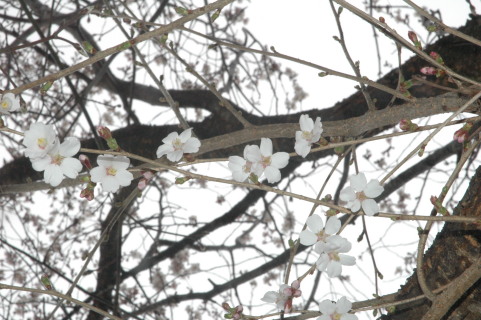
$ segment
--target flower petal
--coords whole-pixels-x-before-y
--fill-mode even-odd
[[[50,165],[48,166],[47,166],[44,172],[44,178],[45,182],[50,184],[51,186],[55,187],[59,185],[62,181],[64,176],[59,166],[57,165]]]
[[[61,171],[62,169],[63,174],[69,178],[76,178],[78,174],[82,169],[82,165],[80,161],[78,159],[72,158],[65,158],[60,165]]]
[[[350,201],[354,201],[352,200],[356,199],[356,194],[353,188],[349,186],[349,187],[344,188],[340,193],[340,199],[347,202]]]
[[[379,212],[379,205],[372,199],[364,199],[366,200],[362,201],[362,207],[365,214],[369,216],[373,216],[375,214]]]
[[[373,179],[367,184],[365,190],[364,188],[364,193],[367,197],[371,198],[375,198],[380,195],[381,195],[384,190],[384,188],[380,185],[379,181]]]
[[[269,183],[275,183],[281,180],[281,175],[280,170],[272,166],[269,166],[265,168],[264,173]]]
[[[189,140],[192,136],[192,128],[189,128],[185,130],[178,136],[182,143],[184,143]]]
[[[260,149],[262,156],[267,157],[271,156],[272,154],[273,148],[271,139],[267,138],[261,138]]]
[[[361,203],[358,199],[354,199],[356,200],[350,201],[348,202],[347,207],[353,212],[358,212],[361,208]]]
[[[318,215],[316,214],[314,214],[307,218],[306,223],[307,226],[312,232],[317,234],[318,233],[322,230],[324,226],[322,218]]]
[[[312,232],[308,230],[303,230],[300,234],[299,239],[300,237],[300,242],[302,245],[309,246],[315,244],[317,241],[317,235],[316,235]]]
[[[351,187],[357,192],[365,191],[364,190],[367,184],[367,181],[365,176],[364,173],[361,172],[356,175],[351,175],[349,178]]]
[[[272,166],[279,169],[286,167],[288,163],[289,159],[289,154],[285,152],[277,152],[271,156],[271,166]]]
[[[75,155],[80,149],[80,140],[74,137],[67,137],[62,144],[60,144],[58,153],[62,156],[65,157],[71,157]]]
[[[268,303],[276,303],[276,302],[279,297],[279,293],[274,291],[268,291],[261,300]]]
[[[326,223],[325,229],[325,233],[332,235],[336,234],[340,229],[341,227],[341,222],[337,216],[332,216],[330,217],[329,217]]]
[[[201,143],[199,139],[195,138],[191,138],[187,140],[183,146],[183,149],[184,153],[194,153],[198,152],[201,145]]]
[[[312,119],[306,114],[302,115],[301,114],[299,121],[300,127],[302,131],[310,132],[312,131],[314,127],[314,123]]]

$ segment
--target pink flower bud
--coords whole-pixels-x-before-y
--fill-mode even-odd
[[[92,169],[92,165],[90,161],[88,156],[83,154],[80,154],[79,157],[80,162],[89,170]]]
[[[408,34],[409,39],[415,44],[417,41],[418,43],[418,39],[416,33],[412,31],[409,31]]]
[[[81,191],[80,196],[81,198],[85,198],[89,201],[93,200],[94,198],[94,190],[91,188],[87,187]]]
[[[437,52],[432,51],[431,53],[430,51],[430,57],[434,59],[435,60],[436,60],[441,57],[440,56]]]
[[[148,180],[144,178],[143,178],[139,180],[138,185],[138,189],[141,191],[145,189],[148,183]]]
[[[453,140],[455,140],[459,143],[464,143],[464,142],[468,137],[468,133],[461,129],[457,131],[456,131],[453,137]]]
[[[147,179],[148,180],[152,179],[154,175],[155,174],[151,171],[144,171],[146,172],[142,172],[143,177]]]
[[[112,139],[112,135],[110,129],[104,126],[99,126],[97,129],[98,134],[103,138],[106,140],[111,139]]]
[[[433,67],[424,67],[420,69],[420,71],[422,74],[429,75],[436,75],[437,73],[437,69]]]

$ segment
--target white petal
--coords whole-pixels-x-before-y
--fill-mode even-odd
[[[281,180],[281,175],[280,170],[272,166],[269,166],[265,168],[264,173],[269,183],[275,183]]]
[[[236,171],[232,173],[233,177],[234,180],[240,182],[245,182],[248,177],[249,177],[250,173],[245,172],[241,170],[242,171]]]
[[[167,157],[170,161],[175,162],[181,161],[183,154],[182,150],[177,150],[175,151],[174,151],[167,153]]]
[[[336,261],[330,261],[330,262],[327,266],[326,271],[327,275],[331,278],[337,277],[341,274],[342,270],[342,264]]]
[[[75,155],[80,149],[80,143],[79,139],[73,137],[69,137],[64,140],[64,141],[59,147],[59,154],[64,157],[71,157]]]
[[[246,145],[245,149],[244,150],[244,158],[253,163],[255,163],[261,161],[261,153],[259,147],[255,145]]]
[[[107,175],[102,179],[101,183],[104,191],[109,192],[116,192],[119,188],[120,186],[118,180],[113,176],[107,176]]]
[[[242,170],[243,166],[246,164],[246,160],[243,158],[239,156],[230,156],[228,159],[228,166],[231,171],[237,171]]]
[[[198,152],[201,145],[201,143],[199,139],[195,138],[191,138],[187,140],[183,146],[183,151],[186,153],[194,153]]]
[[[287,166],[289,159],[289,154],[285,152],[277,152],[271,156],[271,166],[272,166],[279,169],[283,168],[286,166]]]
[[[340,199],[347,202],[350,201],[354,201],[352,200],[356,199],[356,194],[353,188],[349,186],[343,189],[340,194]]]
[[[41,158],[39,158],[29,159],[31,160],[33,169],[40,172],[40,171],[44,171],[47,166],[51,164],[51,157],[48,155],[45,156]]]
[[[164,144],[160,146],[159,146],[156,153],[157,157],[157,158],[161,158],[164,155],[174,151],[174,148],[172,144]]]
[[[356,264],[356,260],[355,257],[347,255],[341,254],[339,255],[340,261],[340,262],[342,265],[351,266]]]
[[[277,299],[278,299],[279,295],[277,292],[273,291],[268,291],[261,300],[268,303],[276,303]]]
[[[267,138],[261,138],[260,149],[262,156],[267,157],[271,156],[273,151],[273,148],[271,139]]]
[[[300,237],[300,243],[306,246],[309,246],[315,244],[317,241],[317,235],[316,235],[312,232],[308,230],[303,230],[300,234],[299,239]]]
[[[322,230],[324,226],[322,218],[318,215],[316,214],[314,214],[307,218],[306,223],[307,226],[312,232],[317,234],[318,233]]]
[[[81,162],[77,159],[73,158],[65,158],[62,162],[60,166],[61,169],[64,175],[72,179],[77,177],[78,173],[82,170],[82,166]]]
[[[312,131],[314,127],[314,123],[312,119],[306,114],[302,115],[301,114],[299,121],[300,127],[302,131],[310,132]]]
[[[114,156],[112,160],[112,165],[115,169],[120,170],[124,170],[128,168],[130,164],[130,160],[128,157],[122,156]]]
[[[189,128],[185,130],[179,135],[179,138],[183,144],[184,143],[190,138],[191,138],[192,134],[192,128]]]
[[[335,234],[340,230],[341,226],[341,222],[338,218],[337,216],[332,216],[327,220],[325,228],[325,232],[330,235],[334,235]]]
[[[362,207],[365,214],[369,216],[373,216],[375,214],[379,212],[379,205],[372,199],[364,199],[366,200],[362,201]]]
[[[111,167],[113,165],[112,162],[112,161],[114,157],[113,155],[99,155],[97,158],[97,164],[105,168]]]
[[[330,315],[334,313],[336,309],[336,304],[331,301],[326,299],[321,302],[320,301],[319,308],[320,312],[325,315]]]
[[[50,165],[45,169],[44,176],[45,182],[48,183],[54,187],[58,186],[60,184],[64,177],[62,172],[59,166],[57,165]]]
[[[167,144],[172,144],[172,140],[173,141],[179,137],[178,133],[177,132],[173,132],[171,133],[161,141],[164,143]]]
[[[302,140],[296,141],[295,146],[295,151],[296,153],[304,158],[308,155],[311,149],[311,145],[304,139]]]
[[[360,172],[359,174],[355,175],[351,175],[349,178],[351,187],[357,192],[364,191],[365,188],[367,184],[367,181],[365,176],[364,173]]]
[[[354,199],[356,200],[350,201],[348,202],[347,207],[351,209],[352,212],[358,212],[361,208],[361,203],[358,199]]]
[[[97,183],[101,182],[106,176],[106,171],[105,167],[98,166],[89,171],[91,176],[91,181]]]
[[[352,304],[347,298],[343,296],[337,301],[336,305],[336,309],[339,314],[344,314],[351,310],[352,308]]]
[[[122,186],[126,186],[130,185],[131,181],[133,180],[133,176],[132,173],[126,170],[119,170],[115,176],[115,177],[120,185]]]
[[[384,190],[384,188],[380,185],[379,181],[372,179],[367,185],[364,191],[364,193],[367,197],[371,198],[375,198],[380,195]]]

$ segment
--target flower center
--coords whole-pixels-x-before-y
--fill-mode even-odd
[[[362,202],[363,201],[369,198],[363,193],[365,192],[360,191],[362,192],[357,192],[356,194],[356,198],[360,201]]]
[[[317,236],[317,240],[318,242],[321,241],[325,242],[325,239],[329,236],[322,230],[320,231],[318,231],[320,232],[316,234]]]
[[[312,133],[307,131],[302,131],[302,138],[310,142],[312,138]]]
[[[336,311],[335,313],[331,315],[331,319],[334,320],[340,320],[342,315],[337,313]]]
[[[64,158],[64,157],[59,154],[58,154],[54,156],[52,156],[51,161],[52,164],[60,165],[62,162]]]
[[[176,138],[173,142],[172,144],[175,150],[175,151],[183,149],[182,148],[183,144],[179,138]]]
[[[329,253],[328,254],[328,255],[331,261],[340,261],[340,258],[338,252],[331,252]]]
[[[38,138],[37,140],[37,144],[39,148],[43,150],[44,149],[47,147],[47,143],[48,144],[46,139],[44,138]]]
[[[253,162],[247,161],[246,160],[246,164],[243,166],[243,170],[245,173],[249,173],[251,171],[252,163]]]
[[[271,164],[271,158],[270,156],[268,157],[261,156],[261,162],[260,162],[263,167],[265,168]]]
[[[116,169],[112,167],[108,167],[106,170],[107,175],[111,176],[115,176],[117,172],[117,170]]]
[[[11,103],[10,99],[4,98],[1,103],[1,107],[6,110],[9,109],[10,105],[11,107]]]

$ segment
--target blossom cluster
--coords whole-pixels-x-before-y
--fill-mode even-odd
[[[65,176],[73,179],[77,177],[78,173],[82,170],[82,166],[79,160],[72,157],[80,150],[80,141],[76,138],[68,137],[61,143],[56,135],[52,125],[48,125],[41,123],[33,123],[25,133],[23,141],[25,156],[29,157],[32,164],[33,169],[40,172],[44,171],[44,181],[54,187],[58,186],[61,183]]]
[[[314,250],[320,255],[315,265],[319,271],[325,271],[329,277],[337,277],[341,274],[343,265],[347,266],[351,266],[355,264],[355,258],[346,254],[351,248],[351,243],[346,239],[336,234],[341,229],[341,223],[337,216],[333,216],[327,219],[325,227],[322,218],[318,215],[314,214],[306,220],[307,230],[302,231],[300,235],[300,243],[307,246],[314,245]]]

